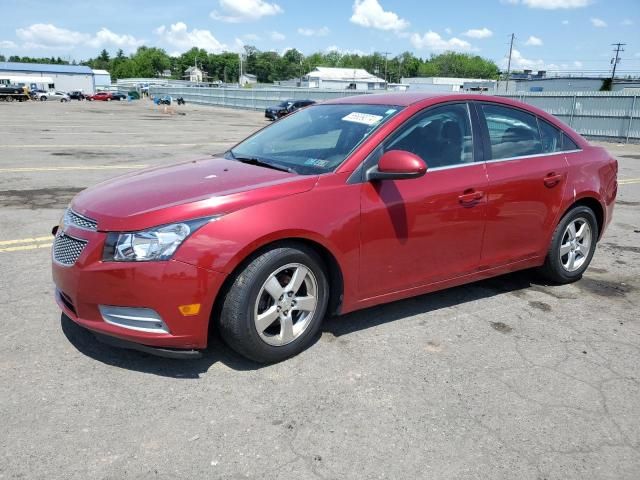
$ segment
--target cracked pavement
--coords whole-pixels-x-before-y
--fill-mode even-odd
[[[277,365],[260,367],[234,354],[216,339],[200,361],[174,361],[107,347],[76,325],[62,320],[53,299],[48,248],[0,253],[0,302],[4,312],[0,337],[0,479],[183,479],[200,478],[223,479],[372,479],[385,478],[545,480],[592,479],[640,479],[640,213],[640,183],[621,185],[614,220],[597,249],[592,265],[580,282],[565,286],[547,286],[529,272],[516,273],[326,320],[318,340],[303,354]],[[14,120],[0,130],[0,169],[161,164],[218,151],[266,123],[259,113],[186,105],[182,115],[165,116],[147,103],[121,104],[0,104],[0,115]],[[72,195],[79,189],[118,174],[117,170],[64,169],[52,171],[11,171],[0,175],[0,241],[47,235]],[[605,144],[620,161],[620,178],[640,179],[640,146]]]

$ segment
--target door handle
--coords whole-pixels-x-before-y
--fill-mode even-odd
[[[484,192],[480,191],[476,191],[473,189],[467,189],[460,195],[458,197],[460,203],[465,206],[473,206],[484,197]]]
[[[557,185],[562,181],[563,175],[561,174],[556,174],[555,172],[551,172],[544,177],[544,183],[546,187],[551,188]]]

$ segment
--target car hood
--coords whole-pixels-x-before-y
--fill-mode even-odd
[[[73,200],[71,206],[73,210],[98,222],[98,230],[109,231],[138,230],[158,225],[234,211],[258,203],[310,190],[316,184],[317,176],[304,176],[220,158],[209,158],[191,161],[169,166],[148,169],[118,177],[82,191]]]

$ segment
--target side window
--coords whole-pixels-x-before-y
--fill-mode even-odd
[[[537,121],[535,116],[513,108],[496,105],[485,104],[480,106],[488,128],[491,147],[491,159],[495,160],[539,154],[543,152]]]
[[[403,150],[411,152],[423,159],[429,168],[434,168],[464,164],[473,162],[473,139],[469,111],[467,103],[460,103],[431,108],[413,118],[390,140],[385,143],[383,151],[398,150]]]
[[[550,153],[562,151],[562,139],[563,135],[561,131],[545,121],[541,119],[538,119],[540,130],[542,145],[542,153]]]

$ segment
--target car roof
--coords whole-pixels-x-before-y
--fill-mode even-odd
[[[484,101],[490,101],[520,106],[524,106],[528,109],[532,109],[530,105],[525,105],[507,98],[488,95],[484,94],[457,93],[436,93],[414,92],[390,92],[392,93],[366,94],[355,95],[328,100],[323,102],[325,104],[361,104],[407,106],[420,103],[439,103],[447,101],[467,101],[471,100]]]

